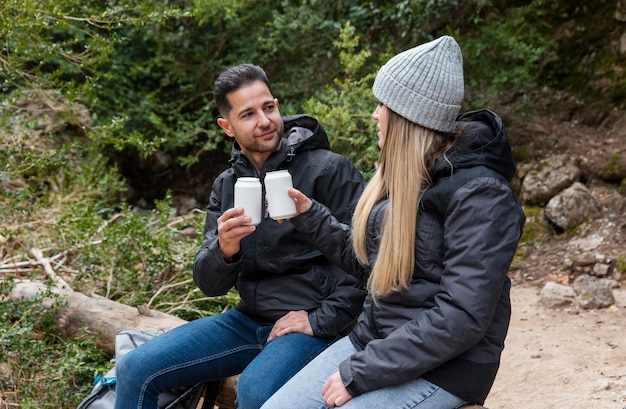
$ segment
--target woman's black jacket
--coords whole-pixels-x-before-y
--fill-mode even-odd
[[[359,351],[338,366],[346,389],[354,396],[422,377],[467,401],[482,404],[492,386],[498,367],[510,318],[510,282],[507,273],[517,248],[525,218],[520,205],[508,182],[515,174],[515,164],[501,119],[491,111],[481,110],[459,116],[465,130],[446,155],[447,159],[437,161],[431,170],[432,184],[424,193],[420,201],[415,237],[415,269],[409,288],[379,299],[375,304],[369,294],[359,321],[349,336]],[[332,259],[357,276],[368,275],[356,262],[350,245],[337,245],[349,241],[350,227],[334,219],[323,205],[314,202],[312,209],[291,220],[296,228],[310,236],[326,256]],[[368,222],[368,257],[371,264],[376,258],[378,232],[387,201],[381,201],[373,209]]]

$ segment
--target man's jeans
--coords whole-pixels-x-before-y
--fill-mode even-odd
[[[173,329],[138,347],[126,354],[117,364],[117,396],[115,409],[156,409],[158,393],[174,388],[215,381],[241,373],[237,386],[237,403],[239,409],[257,409],[281,386],[309,361],[329,345],[332,340],[313,337],[298,333],[291,333],[267,342],[272,326],[260,326],[239,311],[229,311],[220,314],[195,320]]]
[[[306,366],[263,405],[261,409],[326,409],[321,392],[324,384],[330,375],[338,371],[339,364],[358,351],[348,337],[344,337],[328,348]],[[454,409],[466,403],[461,399],[420,377],[402,384],[371,391],[348,400],[344,405],[340,406],[341,409],[394,409],[398,408],[407,409]]]

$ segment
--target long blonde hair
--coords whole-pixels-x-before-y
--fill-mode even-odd
[[[415,257],[415,230],[417,222],[417,211],[421,194],[430,182],[428,167],[436,157],[450,147],[452,136],[431,130],[408,120],[385,107],[388,111],[388,124],[382,149],[380,155],[380,165],[368,184],[357,204],[353,217],[353,244],[356,256],[362,265],[370,265],[367,257],[366,240],[368,218],[375,204],[382,199],[388,198],[389,202],[383,218],[377,256],[368,281],[368,289],[375,299],[404,289],[409,286],[414,271]]]

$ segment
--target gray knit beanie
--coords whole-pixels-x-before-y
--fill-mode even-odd
[[[398,54],[391,58],[378,72],[373,87],[375,97],[393,111],[409,120],[428,128],[445,132],[451,131],[454,127],[456,117],[459,113],[464,95],[463,62],[460,48],[454,39],[449,36],[444,36]]]

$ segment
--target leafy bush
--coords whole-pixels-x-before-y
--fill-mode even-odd
[[[461,26],[454,31],[462,45],[467,85],[475,91],[483,91],[487,89],[493,95],[514,90],[520,92],[534,88],[539,84],[541,68],[543,64],[555,58],[555,38],[546,17],[548,13],[545,0],[536,0],[520,5],[514,5],[506,8],[488,7],[479,15],[475,25],[469,32],[463,32]],[[485,101],[469,101],[475,109]]]
[[[373,173],[375,162],[378,158],[377,133],[375,121],[370,117],[377,103],[371,90],[374,73],[359,78],[355,75],[364,65],[371,53],[365,50],[358,51],[359,38],[355,33],[354,27],[347,22],[334,45],[339,49],[340,60],[343,68],[342,79],[335,79],[332,86],[327,86],[304,104],[304,111],[317,117],[324,126],[329,136],[332,149],[343,154],[360,168],[367,177]]]
[[[94,338],[86,337],[82,340],[65,340],[56,335],[55,324],[55,316],[63,305],[50,291],[30,300],[14,301],[3,299],[0,303],[0,314],[3,323],[0,329],[0,365],[3,375],[0,381],[0,390],[6,401],[19,403],[21,408],[75,408],[85,394],[89,392],[95,374],[104,372],[110,365],[109,358],[95,344]],[[0,292],[4,298],[12,290],[14,283],[10,281],[0,281]],[[45,299],[56,300],[50,309],[41,308]]]
[[[169,198],[158,202],[155,210],[143,213],[134,211],[128,207],[121,210],[107,221],[96,225],[99,219],[93,217],[93,207],[79,208],[59,219],[59,227],[64,231],[67,245],[72,249],[72,261],[77,271],[73,281],[76,288],[88,292],[94,290],[104,296],[128,305],[142,305],[176,315],[187,320],[197,318],[233,305],[236,300],[232,295],[218,298],[206,298],[192,281],[191,268],[195,253],[200,246],[205,212],[195,211],[183,216],[173,216]],[[191,232],[191,237],[184,235],[183,228]]]

